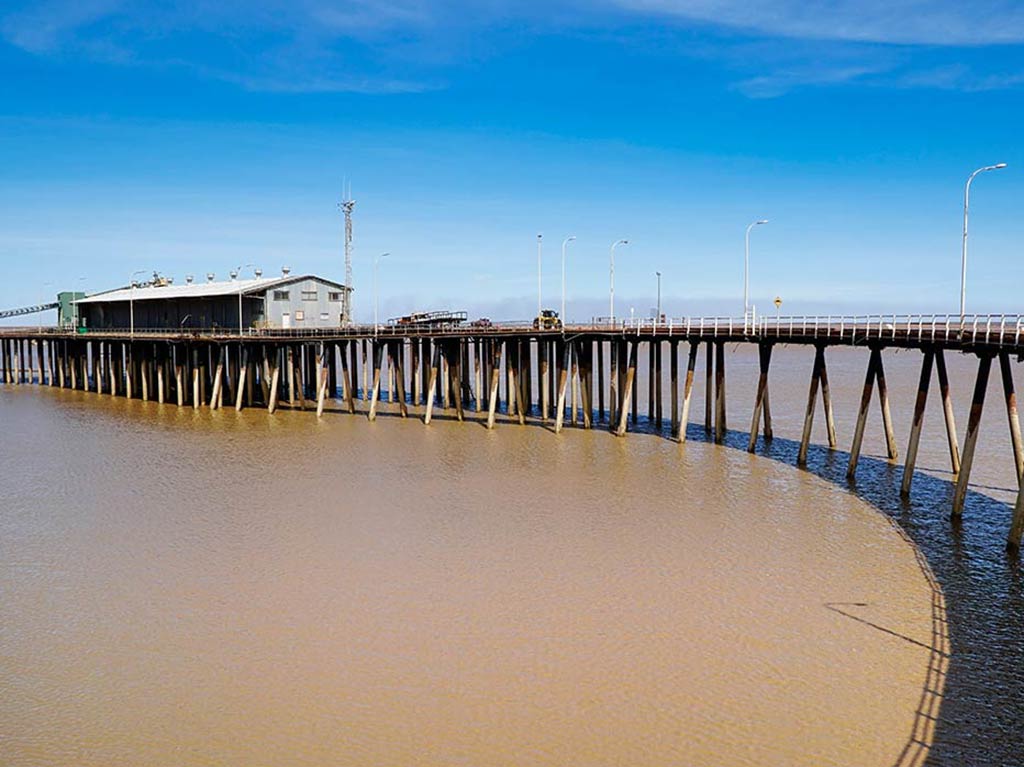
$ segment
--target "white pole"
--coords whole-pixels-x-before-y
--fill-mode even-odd
[[[657,303],[655,323],[656,325],[660,323],[661,313],[661,271],[656,271],[657,281]]]
[[[629,244],[629,240],[621,239],[612,244],[610,251],[610,323],[614,325],[615,316],[614,315],[614,258],[615,248],[621,244]]]
[[[244,332],[243,327],[242,292],[242,285],[240,285],[238,292],[239,331],[240,338]],[[245,265],[244,267],[240,266],[236,268],[236,278],[241,282],[241,272],[243,268],[253,267],[255,265],[250,263]]]
[[[134,296],[135,282],[134,277],[139,274],[145,273],[146,270],[137,270],[132,273],[130,277],[130,338],[134,339],[134,308],[133,304]]]
[[[374,300],[374,335],[377,336],[379,332],[379,328],[378,313],[379,309],[378,288],[378,268],[380,260],[389,256],[390,252],[386,252],[376,257],[374,261],[374,276],[373,280]]]
[[[749,309],[749,245],[751,229],[756,226],[769,223],[769,220],[760,220],[750,223],[746,229],[745,242],[744,281],[744,318],[748,317]]]
[[[538,233],[537,238],[537,264],[538,268],[537,272],[538,282],[538,300],[537,317],[540,318],[542,311],[542,234]]]
[[[980,168],[970,174],[965,185],[962,248],[961,288],[960,307],[961,324],[965,319],[966,296],[966,278],[967,256],[969,192],[974,177],[983,172],[1005,168],[1007,163],[1000,163]]]
[[[561,319],[564,328],[566,320],[566,247],[568,243],[575,240],[576,236],[569,236],[562,242],[562,286]]]

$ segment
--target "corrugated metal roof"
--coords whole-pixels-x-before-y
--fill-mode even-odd
[[[290,275],[285,277],[233,280],[229,281],[197,282],[192,284],[138,287],[133,290],[129,287],[99,293],[77,300],[78,304],[137,301],[188,298],[210,298],[226,296],[250,295],[304,280],[313,280],[341,290],[345,289],[344,285],[313,275]]]

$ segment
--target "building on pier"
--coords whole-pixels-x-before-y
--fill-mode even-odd
[[[214,281],[212,273],[205,282],[193,282],[190,278],[184,285],[175,285],[163,278],[155,278],[147,284],[121,288],[94,294],[76,301],[78,327],[97,330],[126,328],[153,329],[278,328],[324,328],[337,327],[342,324],[345,286],[315,275],[291,275],[286,268],[280,277]]]

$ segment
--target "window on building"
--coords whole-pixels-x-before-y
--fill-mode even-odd
[[[295,317],[296,321],[304,321],[304,311],[302,310],[296,310],[295,313]]]
[[[290,292],[286,290],[274,290],[273,293],[273,301],[286,301],[290,300]]]
[[[320,315],[320,321],[323,322],[328,322],[329,320],[329,313],[323,311]]]
[[[341,302],[343,299],[343,293],[339,291],[333,291],[328,293],[329,301],[334,302]]]
[[[301,297],[303,301],[318,301],[318,294],[316,290],[303,290],[301,293]]]

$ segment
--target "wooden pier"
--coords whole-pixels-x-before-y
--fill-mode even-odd
[[[283,403],[323,416],[327,399],[340,400],[343,410],[376,419],[384,390],[402,418],[417,414],[428,425],[439,407],[461,422],[474,412],[492,430],[501,420],[521,424],[534,419],[561,433],[567,424],[588,430],[600,426],[621,437],[638,423],[637,360],[642,349],[648,365],[647,421],[659,432],[664,430],[663,362],[670,361],[668,436],[685,443],[701,345],[705,346],[705,431],[720,443],[726,436],[726,345],[757,345],[759,367],[747,449],[756,451],[759,432],[766,443],[773,439],[770,388],[771,351],[776,344],[806,346],[814,352],[797,465],[806,465],[819,393],[830,450],[838,447],[827,367],[827,349],[841,345],[865,350],[866,374],[847,466],[847,478],[855,480],[869,410],[877,395],[889,459],[896,462],[899,452],[892,421],[882,352],[891,347],[921,352],[921,370],[900,491],[909,498],[933,370],[938,381],[955,484],[951,513],[955,519],[963,512],[993,361],[998,361],[1018,482],[1024,477],[1024,455],[1011,362],[1024,359],[1024,317],[877,316],[774,318],[754,322],[727,318],[685,318],[662,322],[572,325],[556,330],[539,330],[519,324],[433,327],[357,326],[327,330],[182,333],[178,331],[94,331],[79,333],[42,328],[0,329],[0,380],[5,385],[36,384],[200,408],[264,408],[271,414]],[[979,366],[961,451],[945,362],[946,351],[974,355]],[[1024,492],[1019,491],[1007,540],[1009,548],[1019,550],[1024,532]],[[685,351],[685,367],[680,381],[680,355]]]

